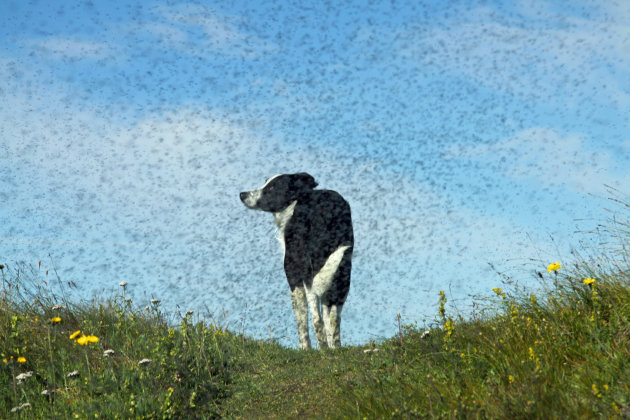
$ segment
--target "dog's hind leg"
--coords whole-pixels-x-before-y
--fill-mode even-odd
[[[306,293],[304,285],[294,287],[291,293],[291,299],[294,312],[296,319],[301,349],[311,349],[311,344],[309,335],[308,318],[308,310]]]
[[[324,305],[323,303],[322,308],[323,316],[326,332],[328,346],[331,348],[338,348],[341,346],[340,339],[340,326],[342,305]]]
[[[318,343],[318,348],[321,349],[328,347],[324,325],[321,315],[320,300],[316,294],[311,291],[307,289],[306,294],[311,313],[313,326],[316,336]]]

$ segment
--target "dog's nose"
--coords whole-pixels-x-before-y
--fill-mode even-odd
[[[249,193],[246,192],[242,192],[241,191],[240,196],[241,201],[243,201],[247,198],[247,194]]]

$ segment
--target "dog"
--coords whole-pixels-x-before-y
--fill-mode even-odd
[[[296,319],[301,350],[311,348],[308,323],[308,306],[311,313],[313,326],[319,348],[337,348],[341,347],[340,334],[341,312],[350,288],[351,263],[354,241],[350,206],[339,193],[329,190],[315,190],[317,184],[312,176],[306,173],[276,175],[268,179],[260,189],[240,193],[240,198],[247,208],[274,213],[274,222],[277,227],[277,237],[282,247],[285,274],[290,288],[291,300]]]

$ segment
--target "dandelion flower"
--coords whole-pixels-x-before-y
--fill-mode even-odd
[[[77,344],[82,345],[87,345],[88,343],[88,338],[84,335],[83,335],[76,340]]]
[[[508,378],[508,380],[510,384],[514,382],[514,377],[511,375],[509,375]]]
[[[555,263],[551,263],[547,268],[547,270],[549,273],[553,271],[554,272],[563,267],[561,265],[559,262],[553,262]]]
[[[596,281],[592,278],[587,278],[583,280],[583,283],[587,285],[590,285],[594,283]]]
[[[86,337],[88,342],[95,343],[99,341],[99,338],[95,336],[91,335],[89,335]]]
[[[61,322],[61,318],[59,317],[54,317],[52,318],[51,319],[51,323],[54,324]]]
[[[20,356],[20,357],[17,358],[17,362],[22,364],[27,362],[25,361],[27,361],[25,357]]]
[[[81,330],[78,330],[76,331],[72,334],[69,336],[69,339],[73,340],[80,334]]]

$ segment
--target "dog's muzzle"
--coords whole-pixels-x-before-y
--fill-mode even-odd
[[[245,204],[245,206],[251,209],[257,209],[257,202],[261,194],[259,189],[254,191],[244,192],[240,192],[240,197],[241,201]]]

